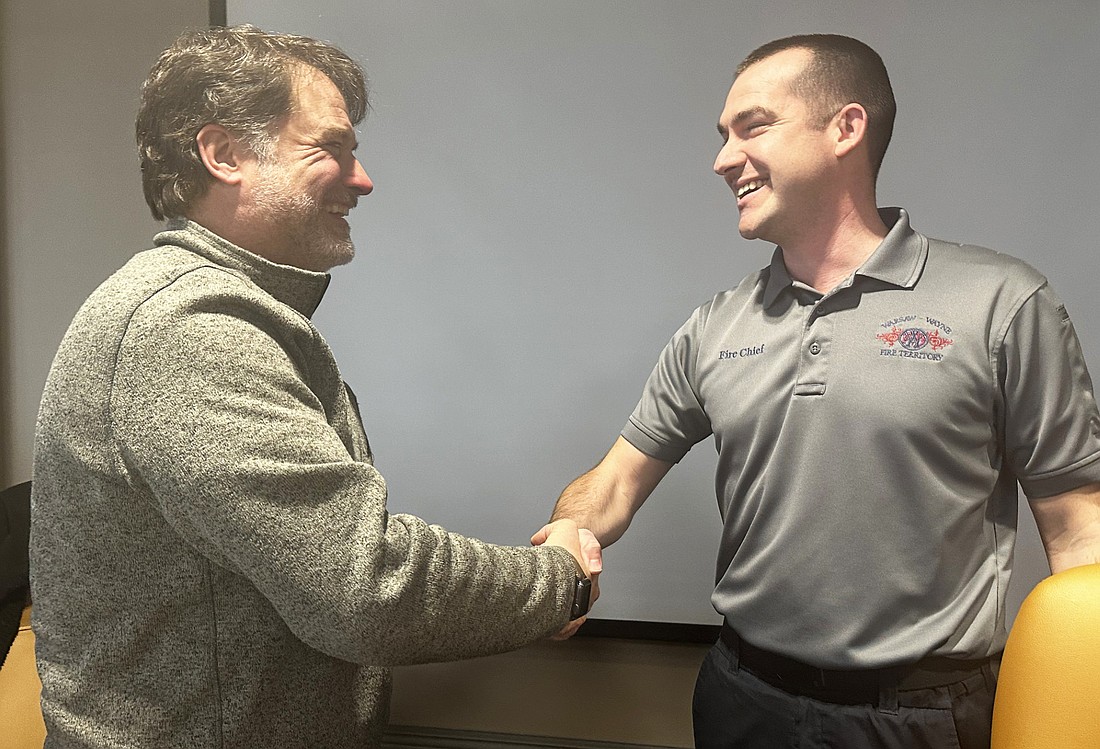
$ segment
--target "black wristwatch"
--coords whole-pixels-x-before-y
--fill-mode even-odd
[[[570,622],[584,616],[588,613],[590,606],[592,581],[585,574],[579,563],[574,559],[576,566],[576,571],[573,602],[571,607]]]

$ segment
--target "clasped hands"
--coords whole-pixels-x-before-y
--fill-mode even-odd
[[[595,602],[599,595],[598,578],[602,568],[602,550],[599,542],[591,531],[577,526],[576,522],[570,519],[560,519],[547,524],[532,536],[531,541],[532,545],[550,545],[563,547],[571,553],[592,582],[590,604]],[[565,640],[572,636],[586,620],[586,615],[570,622],[550,639],[557,640]]]

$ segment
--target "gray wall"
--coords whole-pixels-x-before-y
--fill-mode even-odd
[[[142,198],[133,130],[140,85],[157,54],[187,25],[205,25],[207,4],[199,0],[118,0],[78,3],[55,0],[4,0],[2,6],[2,79],[3,217],[1,297],[5,339],[1,362],[6,376],[2,402],[4,420],[0,428],[0,475],[4,485],[30,479],[34,417],[49,364],[69,321],[86,296],[137,249],[146,246],[155,227]]]
[[[1100,203],[1099,2],[1063,0],[1046,6],[1003,0],[819,0],[813,3],[687,2],[557,0],[551,3],[507,0],[272,3],[259,0],[228,0],[229,19],[330,38],[363,60],[373,82],[375,108],[362,129],[362,157],[377,186],[352,218],[360,258],[338,271],[317,319],[363,403],[379,466],[390,482],[390,506],[502,543],[522,543],[543,520],[562,486],[601,457],[628,416],[661,347],[694,307],[768,261],[771,246],[737,237],[735,201],[710,168],[720,142],[714,127],[738,59],[771,38],[810,30],[858,35],[881,52],[891,72],[900,105],[895,134],[880,180],[880,203],[909,208],[916,229],[932,236],[989,246],[1025,258],[1048,274],[1076,321],[1093,371],[1100,371],[1100,308],[1092,281],[1100,267],[1089,219]],[[654,493],[623,540],[607,551],[601,618],[714,622],[709,602],[719,524],[713,493],[714,444],[699,444]],[[1013,605],[1047,569],[1032,522],[1025,508]]]
[[[137,250],[146,247],[157,225],[150,219],[142,199],[132,132],[139,86],[157,54],[185,27],[206,25],[206,0],[119,0],[76,4],[59,0],[5,0],[0,6],[0,163],[3,167],[0,219],[0,487],[30,479],[34,420],[42,387],[55,350],[74,312],[90,291]],[[539,646],[504,656],[451,664],[397,669],[392,720],[399,724],[479,731],[500,731],[690,747],[690,688],[703,649],[694,646],[598,641]],[[591,691],[591,718],[561,722],[561,715],[575,715],[577,690]]]
[[[455,499],[432,518],[475,533],[495,523],[480,502],[515,461],[531,480],[501,479],[520,508],[517,529],[544,517],[560,485],[598,459],[627,414],[658,350],[693,305],[763,261],[766,251],[736,238],[732,201],[708,169],[718,143],[713,127],[736,58],[758,41],[807,28],[862,34],[883,50],[902,99],[902,115],[883,180],[883,202],[906,205],[926,233],[990,245],[1028,258],[1051,277],[1077,321],[1093,372],[1100,371],[1100,307],[1089,288],[1099,265],[1087,229],[1098,202],[1097,57],[1091,42],[1100,26],[1097,3],[914,2],[880,1],[873,3],[791,3],[781,14],[773,4],[619,3],[462,3],[463,16],[446,17],[447,3],[363,3],[381,16],[355,24],[314,2],[288,31],[326,34],[346,46],[369,39],[364,61],[377,86],[377,110],[362,131],[364,162],[379,186],[353,218],[362,254],[354,265],[337,272],[322,323],[340,342],[399,509],[414,509],[419,496]],[[74,311],[91,289],[148,241],[154,227],[141,198],[131,132],[138,87],[154,57],[183,26],[205,24],[207,3],[199,0],[92,2],[6,0],[0,8],[3,195],[0,253],[0,485],[29,479],[34,415],[51,357]],[[576,641],[478,661],[398,670],[393,719],[400,723],[690,746],[688,694],[701,649],[686,645]],[[708,566],[714,555],[678,522],[684,502],[699,508],[703,534],[714,528],[708,476],[706,491],[672,482],[647,507],[608,565],[606,608],[630,581],[621,557],[648,532],[674,527],[679,550],[693,548]],[[537,402],[497,391],[527,376],[512,341],[537,328],[536,340],[596,342],[581,353],[529,354],[571,390],[540,387]],[[1047,572],[1029,520],[1025,514],[1015,599]],[[520,332],[500,333],[498,324],[517,299],[560,300],[560,319],[507,321]],[[536,51],[558,84],[531,90],[545,71],[490,62],[519,43]],[[447,482],[434,465],[466,442],[482,446]],[[479,424],[486,410],[518,451],[506,460]],[[441,16],[453,29],[450,40],[426,37],[425,16]],[[558,716],[574,713],[578,693],[590,702],[589,720],[563,725]],[[510,26],[502,30],[478,15],[505,8]],[[369,369],[358,365],[365,342],[383,351]],[[657,297],[666,306],[658,319],[634,322]],[[560,463],[531,465],[534,456],[560,454]],[[455,278],[458,272],[474,274],[464,294]],[[457,307],[434,308],[444,290]],[[508,273],[528,279],[518,290]],[[408,377],[413,394],[397,395]]]

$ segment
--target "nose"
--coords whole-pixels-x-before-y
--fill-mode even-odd
[[[363,196],[370,194],[375,186],[360,162],[357,158],[353,163],[353,167],[349,176],[345,183],[347,187],[356,192],[358,195]]]
[[[713,167],[716,174],[725,177],[736,176],[743,168],[745,164],[745,157],[736,140],[732,136],[720,150],[716,157]]]

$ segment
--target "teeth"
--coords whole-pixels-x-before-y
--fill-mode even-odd
[[[738,188],[736,194],[738,198],[740,198],[749,193],[763,187],[764,182],[760,180],[752,180]]]

